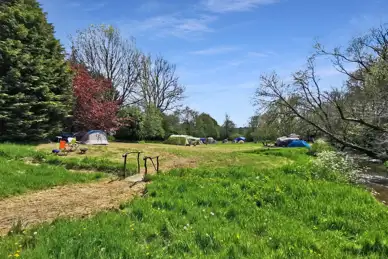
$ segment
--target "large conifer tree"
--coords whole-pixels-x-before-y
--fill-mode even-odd
[[[71,108],[71,71],[65,60],[64,50],[60,43],[54,36],[54,27],[48,23],[45,14],[36,0],[0,0],[0,140],[38,140],[47,137],[60,131],[65,117]]]

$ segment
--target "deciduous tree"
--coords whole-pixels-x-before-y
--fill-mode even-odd
[[[113,101],[109,98],[113,89],[111,82],[107,79],[97,76],[96,78],[92,77],[83,65],[78,65],[73,67],[75,74],[73,81],[73,89],[75,98],[74,115],[73,121],[75,126],[78,130],[88,130],[95,129],[108,131],[117,129],[120,123],[117,116],[118,108],[118,101]]]
[[[71,38],[72,42],[72,48],[71,59],[76,63],[83,64],[93,75],[100,75],[112,82],[113,86],[116,90],[113,100],[118,101],[120,105],[131,104],[136,101],[133,97],[139,82],[140,77],[141,61],[142,54],[137,49],[134,40],[128,40],[123,37],[118,29],[109,25],[93,25],[86,29],[78,31],[76,35]]]
[[[143,56],[141,64],[141,74],[139,86],[136,96],[138,103],[145,107],[152,105],[159,109],[162,112],[170,111],[180,107],[180,103],[184,98],[185,87],[179,83],[179,78],[176,74],[176,66],[170,63],[162,57],[158,56],[154,59],[150,56]]]

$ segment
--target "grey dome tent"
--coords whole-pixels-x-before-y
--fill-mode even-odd
[[[82,144],[91,145],[106,145],[110,144],[108,142],[107,136],[105,132],[100,130],[93,130],[88,132],[82,137],[81,142]]]

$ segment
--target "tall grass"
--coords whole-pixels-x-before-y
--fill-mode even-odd
[[[388,256],[388,211],[386,207],[376,201],[367,191],[344,182],[328,181],[309,177],[301,165],[290,171],[290,164],[285,167],[276,169],[261,169],[251,166],[216,169],[184,169],[174,170],[165,175],[154,176],[148,186],[144,197],[122,205],[120,212],[104,212],[90,219],[78,220],[59,220],[50,225],[44,225],[25,234],[7,237],[0,241],[0,257],[6,257],[21,245],[20,256],[28,258],[206,258],[384,258]]]

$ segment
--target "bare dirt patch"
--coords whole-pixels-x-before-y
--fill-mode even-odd
[[[0,200],[0,235],[6,234],[19,219],[23,225],[29,226],[44,222],[50,222],[59,217],[75,217],[88,216],[102,210],[106,210],[118,207],[122,201],[126,201],[141,193],[144,189],[145,183],[141,182],[134,185],[126,181],[112,181],[107,180],[97,183],[69,185],[26,194]]]

